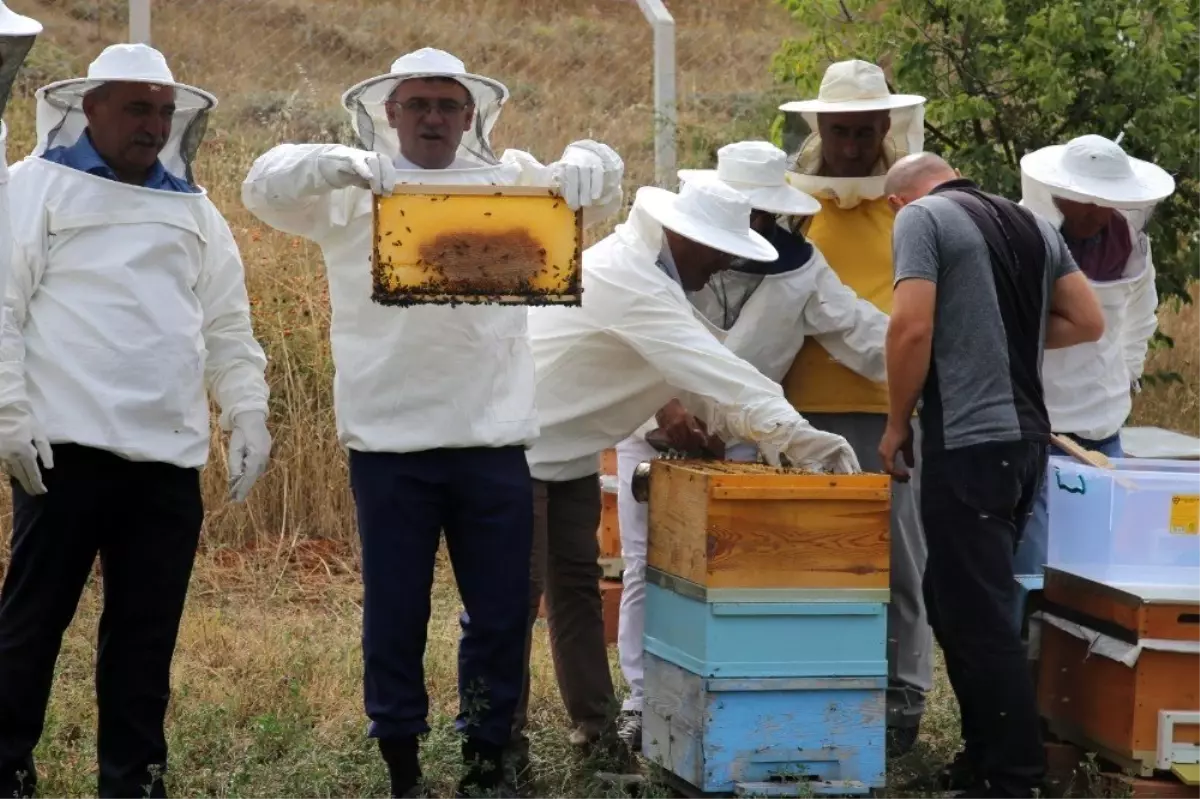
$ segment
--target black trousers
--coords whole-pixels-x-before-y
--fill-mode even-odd
[[[32,753],[41,735],[62,635],[71,621],[98,553],[101,565],[103,597],[95,675],[98,710],[99,797],[166,796],[162,778],[167,762],[164,722],[170,691],[170,668],[203,518],[199,471],[160,463],[134,463],[103,451],[71,445],[54,446],[54,469],[42,469],[48,493],[31,497],[12,481],[14,512],[11,562],[0,595],[0,796],[29,795],[36,781]]]
[[[1045,444],[1029,442],[978,445],[954,451],[925,453],[921,506],[929,555],[923,585],[929,620],[945,658],[949,678],[959,703],[966,754],[980,778],[988,783],[988,796],[1030,796],[1044,776],[1044,756],[1034,687],[1020,634],[1012,623],[1019,594],[1012,567],[1015,551],[1043,478],[1046,459]]]
[[[456,728],[474,742],[497,752],[507,743],[522,688],[524,643],[528,610],[533,519],[532,483],[523,447],[443,449],[401,454],[351,451],[349,465],[361,543],[364,586],[363,636],[365,709],[370,720],[369,736],[381,739],[407,739],[427,732],[428,699],[423,672],[436,554],[443,533],[464,609],[458,659],[460,707]]]

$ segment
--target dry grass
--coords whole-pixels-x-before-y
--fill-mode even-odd
[[[474,70],[503,77],[515,95],[497,130],[497,143],[522,147],[549,161],[572,139],[587,136],[608,142],[624,155],[631,189],[653,178],[650,35],[632,0],[461,0],[433,5],[409,0],[169,0],[157,3],[156,44],[166,51],[178,77],[212,89],[221,96],[197,173],[229,220],[243,250],[257,333],[270,358],[274,462],[246,505],[232,507],[224,498],[223,446],[217,446],[204,479],[207,513],[202,554],[181,635],[171,722],[173,789],[178,795],[385,795],[384,773],[366,739],[361,706],[357,545],[344,456],[336,441],[331,399],[328,297],[319,250],[307,241],[278,234],[257,222],[239,204],[239,185],[253,158],[277,141],[334,140],[347,132],[336,98],[349,84],[380,71],[399,53],[428,43],[454,51]],[[682,166],[704,163],[722,142],[764,136],[780,91],[771,85],[766,66],[791,23],[769,0],[730,0],[722,3],[674,3],[679,22]],[[94,715],[90,674],[98,606],[94,586],[67,637],[40,757],[46,768],[45,795],[86,795],[94,789]],[[33,142],[31,89],[52,79],[78,74],[104,45],[122,38],[122,0],[12,0],[11,7],[38,17],[48,26],[21,80],[25,94],[9,105],[10,161],[28,151]],[[443,791],[453,783],[457,749],[449,724],[455,710],[456,598],[449,580],[439,578],[427,662],[435,731],[426,749],[426,763]],[[1162,325],[1177,339],[1177,350],[1154,353],[1151,368],[1178,370],[1185,385],[1149,389],[1138,399],[1136,420],[1198,433],[1197,314],[1194,305],[1179,313],[1165,308]],[[567,751],[562,712],[541,637],[534,658],[533,738],[543,795],[600,795]],[[955,747],[956,709],[941,681],[932,699],[921,748],[895,775],[925,770]]]

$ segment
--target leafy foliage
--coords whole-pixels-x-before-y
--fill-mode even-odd
[[[1185,285],[1197,276],[1197,257],[1200,253],[1200,103],[1200,52],[1195,21],[1200,17],[1199,0],[891,0],[777,0],[788,8],[807,35],[785,43],[775,59],[776,76],[814,97],[827,63],[852,58],[874,61],[891,73],[895,91],[926,95],[926,145],[989,190],[1016,199],[1020,194],[1019,159],[1029,151],[1091,133],[1117,138],[1130,155],[1152,161],[1175,175],[1177,192],[1158,207],[1150,224],[1160,294],[1189,300]]]

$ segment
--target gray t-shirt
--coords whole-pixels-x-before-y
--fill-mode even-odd
[[[951,450],[986,443],[1026,440],[1047,441],[1051,429],[1043,399],[1040,372],[1048,311],[1055,281],[1078,269],[1062,237],[1051,224],[1006,200],[974,191],[986,199],[990,227],[981,228],[962,204],[945,193],[934,193],[907,206],[896,217],[893,236],[895,282],[920,278],[937,284],[931,363],[919,411],[926,451]],[[1007,258],[995,258],[995,247],[1008,254]],[[1043,246],[1029,238],[1040,232]],[[984,229],[990,230],[994,241],[985,240]]]

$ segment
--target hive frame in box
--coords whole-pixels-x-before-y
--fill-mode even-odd
[[[372,214],[372,301],[382,305],[404,307],[415,305],[444,305],[581,306],[582,295],[583,209],[570,210],[556,189],[546,187],[481,185],[440,186],[402,183],[395,186],[390,197],[373,197]],[[407,215],[402,205],[423,199],[427,202],[472,205],[477,206],[494,198],[510,198],[523,200],[522,206],[529,210],[531,202],[541,201],[549,205],[544,212],[573,218],[570,244],[563,237],[529,236],[532,243],[541,245],[539,251],[545,266],[534,278],[540,285],[515,286],[509,291],[488,292],[483,290],[465,293],[441,290],[430,278],[415,280],[417,268],[424,276],[430,269],[419,259],[402,261],[397,267],[392,259],[412,246],[405,248],[403,235],[423,236],[406,225],[404,234],[399,231],[400,219],[387,220],[394,206],[402,218]],[[478,223],[459,229],[452,226],[435,231],[440,234],[469,234],[503,236],[515,232],[534,233],[529,227],[503,227],[503,217],[491,219],[494,210],[480,214]],[[394,277],[396,268],[409,271],[407,279]],[[410,260],[413,254],[399,256]],[[391,279],[399,285],[387,285]]]

